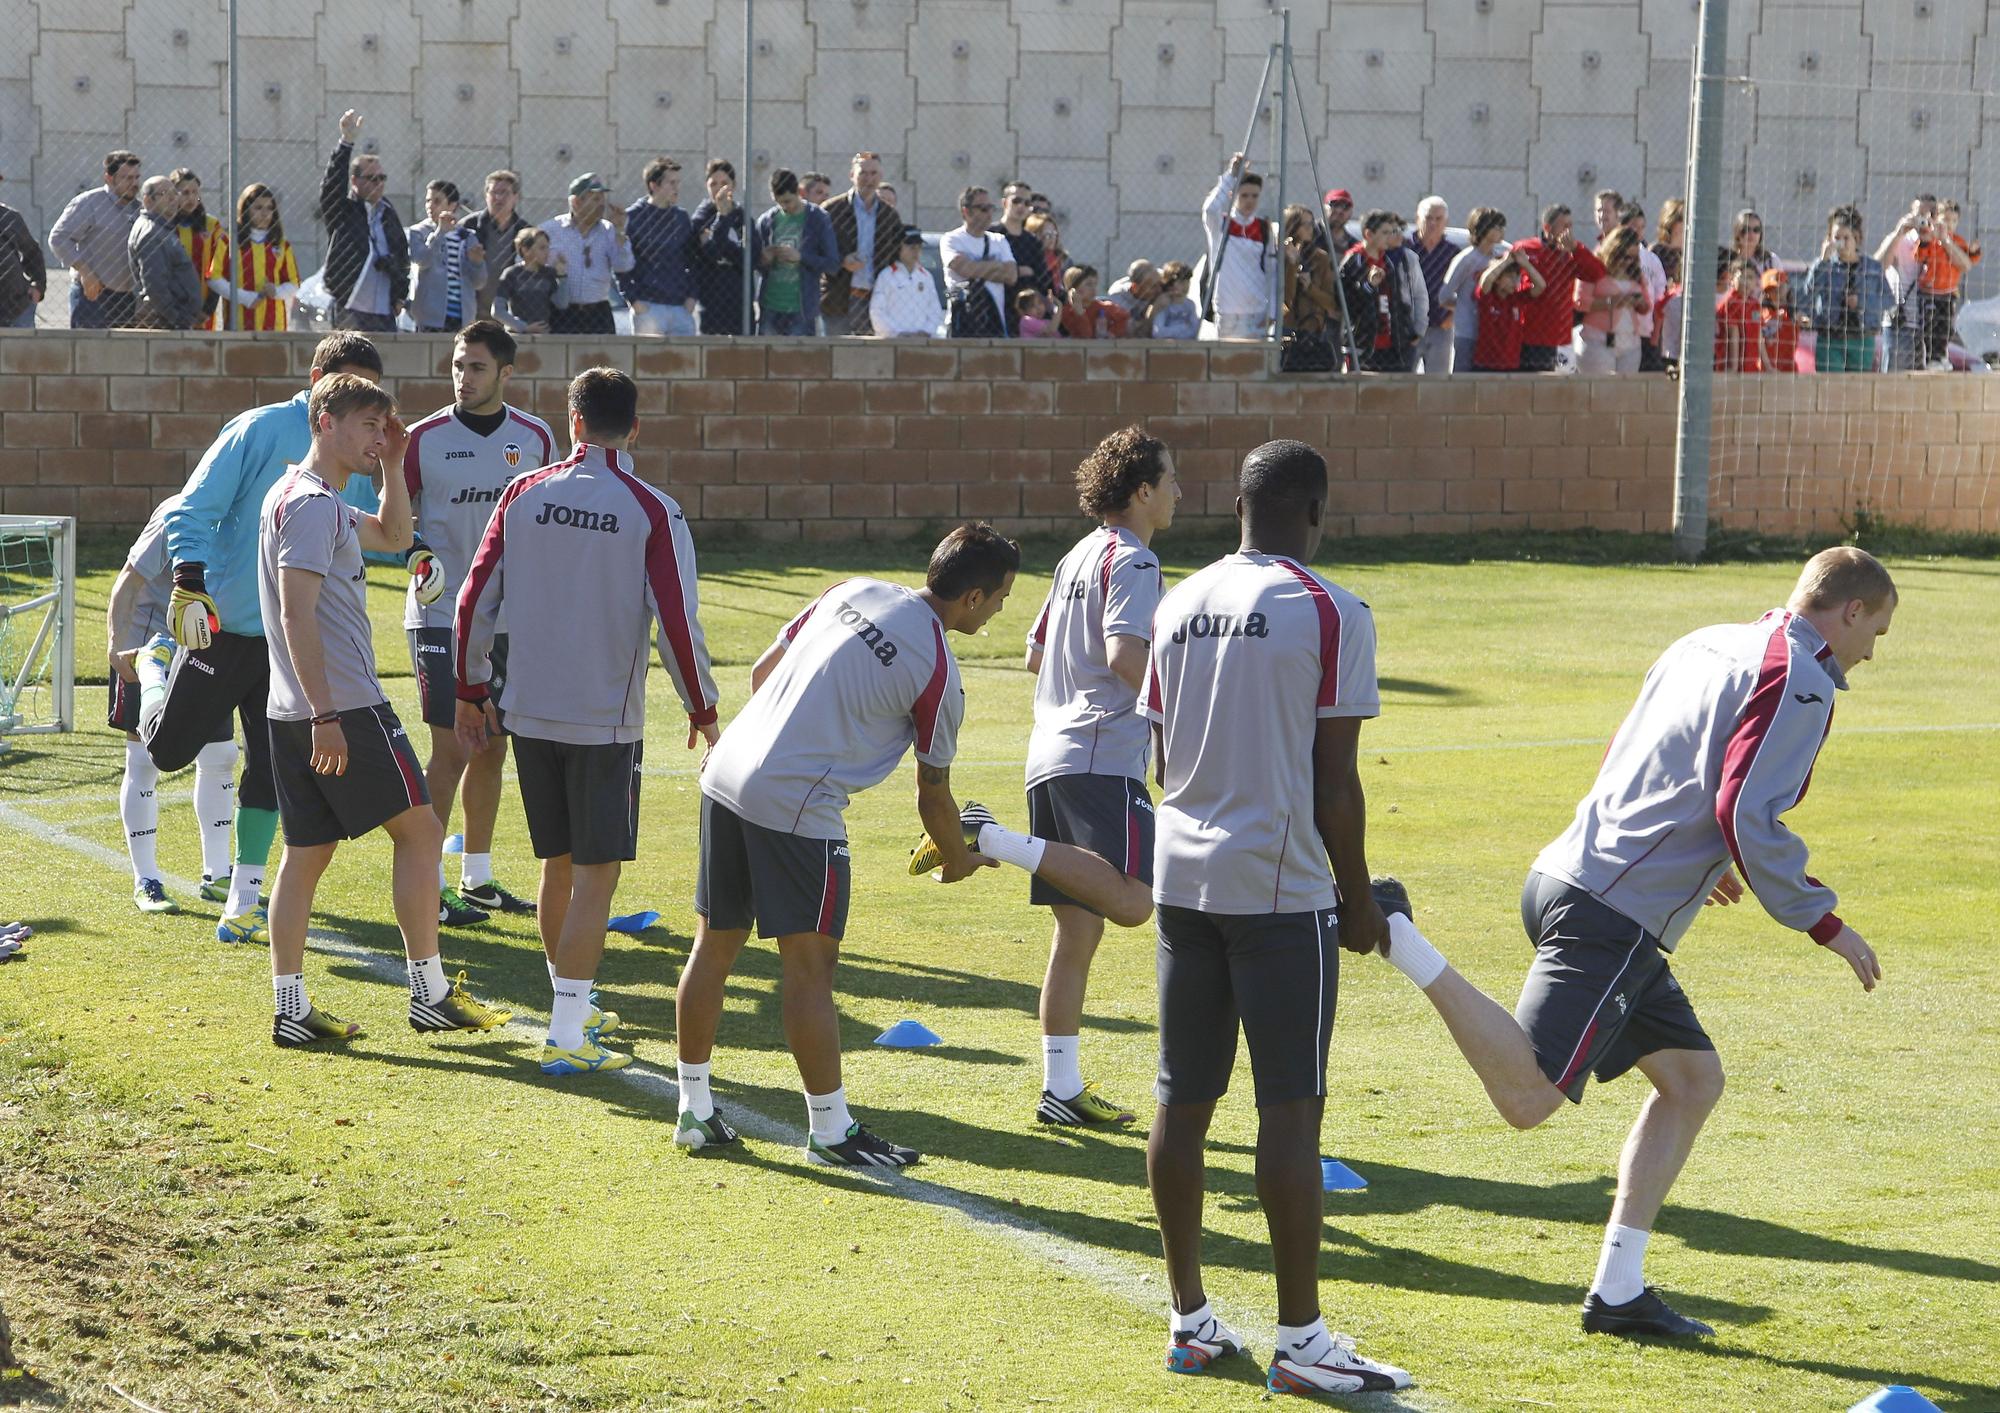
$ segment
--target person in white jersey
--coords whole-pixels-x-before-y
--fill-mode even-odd
[[[955,528],[935,547],[921,591],[866,577],[839,581],[787,623],[751,670],[752,695],[711,752],[701,773],[701,835],[695,944],[679,984],[677,1009],[680,1109],[676,1142],[694,1152],[737,1139],[712,1102],[710,1064],[728,975],[753,926],[779,948],[783,1026],[805,1090],[809,1124],[808,1159],[828,1165],[899,1168],[918,1161],[918,1150],[890,1142],[851,1117],[844,1088],[833,974],[848,915],[850,864],[844,813],[851,796],[881,782],[914,747],[918,814],[933,834],[946,840],[939,867],[943,881],[954,882],[989,863],[965,848],[949,777],[964,709],[963,690],[946,633],[977,634],[1005,605],[1019,565],[1019,547],[984,523]]]
[[[143,913],[172,913],[179,907],[165,891],[157,861],[159,771],[139,734],[141,694],[136,659],[150,641],[167,631],[173,567],[167,551],[165,520],[181,499],[175,494],[160,503],[129,550],[108,598],[107,615],[110,675],[107,725],[126,734],[126,754],[120,794],[120,812],[134,875],[134,904]],[[209,902],[225,902],[229,891],[231,829],[235,811],[233,771],[238,756],[232,719],[225,714],[213,726],[214,737],[196,753],[193,804],[199,827],[203,870],[198,895]]]
[[[283,1047],[352,1039],[361,1027],[311,1006],[302,965],[314,892],[342,839],[355,839],[382,827],[394,845],[392,894],[409,964],[409,1023],[418,1031],[487,1030],[506,1022],[510,1013],[486,1007],[463,990],[464,973],[448,984],[438,950],[436,873],[443,837],[414,754],[377,677],[367,605],[363,551],[402,553],[412,544],[411,516],[400,466],[407,438],[388,394],[359,375],[337,374],[318,379],[307,401],[311,448],[266,494],[259,519],[258,590],[270,657],[268,712],[274,776],[285,845],[274,879],[269,914],[275,1009],[272,1040]],[[347,482],[358,474],[377,481],[380,509],[364,514],[340,499]]]
[[[517,351],[515,339],[497,321],[480,318],[457,333],[453,350],[454,403],[412,425],[403,468],[416,521],[416,558],[427,555],[442,583],[429,601],[421,597],[415,579],[408,593],[404,621],[431,749],[426,774],[433,807],[446,829],[462,783],[464,820],[460,884],[455,890],[440,876],[443,923],[455,926],[484,921],[493,912],[532,913],[535,905],[504,888],[493,876],[492,849],[507,753],[506,733],[495,732],[484,749],[469,756],[457,737],[457,699],[452,646],[452,623],[456,593],[505,488],[513,481],[554,461],[554,436],[546,423],[505,401]],[[490,646],[491,692],[498,697],[507,676],[508,634],[500,623]]]
[[[1236,505],[1242,547],[1178,584],[1158,606],[1146,694],[1161,782],[1155,865],[1160,1064],[1147,1165],[1172,1295],[1168,1369],[1197,1375],[1244,1343],[1216,1314],[1203,1285],[1201,1243],[1205,1140],[1215,1107],[1228,1088],[1240,1028],[1248,1042],[1258,1116],[1257,1191],[1269,1225],[1277,1289],[1277,1339],[1266,1382],[1272,1393],[1347,1393],[1407,1387],[1407,1372],[1362,1356],[1325,1326],[1319,1296],[1323,1188],[1319,1149],[1341,948],[1369,952],[1387,936],[1386,918],[1371,897],[1357,751],[1361,721],[1379,714],[1373,617],[1364,602],[1305,567],[1322,541],[1328,470],[1321,454],[1301,441],[1273,441],[1252,450],[1240,467]]]
[[[1139,707],[1163,576],[1150,541],[1172,523],[1180,491],[1169,449],[1136,426],[1110,434],[1078,467],[1075,476],[1080,509],[1100,523],[1059,562],[1048,597],[1028,637],[1027,666],[1036,676],[1033,726],[1025,769],[1030,831],[1036,837],[1086,848],[1119,866],[1124,882],[1120,923],[1136,927],[1150,920],[1155,812],[1144,781],[1150,729]],[[1104,932],[1105,915],[1038,876],[1030,883],[1030,901],[1053,911],[1055,935],[1039,1002],[1045,1078],[1035,1115],[1043,1123],[1092,1126],[1130,1123],[1135,1113],[1107,1100],[1082,1078],[1078,1047],[1089,968]]]
[[[1606,1082],[1636,1067],[1653,1087],[1622,1151],[1616,1196],[1581,1320],[1585,1332],[1675,1338],[1712,1336],[1711,1326],[1676,1311],[1642,1275],[1643,1257],[1656,1216],[1724,1086],[1716,1051],[1667,961],[1704,904],[1734,904],[1747,885],[1772,919],[1842,957],[1869,992],[1883,975],[1872,947],[1835,913],[1836,893],[1807,872],[1808,850],[1780,817],[1803,800],[1840,691],[1889,627],[1898,598],[1888,570],[1863,550],[1837,546],[1808,560],[1786,606],[1749,623],[1704,627],[1673,644],[1654,664],[1567,830],[1535,859],[1522,895],[1521,916],[1536,953],[1513,1016],[1452,969],[1412,922],[1407,890],[1391,878],[1377,881],[1377,895],[1392,914],[1386,957],[1430,999],[1502,1116],[1517,1128],[1535,1128],[1568,1101],[1579,1104],[1591,1075]]]
[[[534,851],[542,863],[538,918],[553,990],[550,1026],[540,1063],[544,1074],[566,1075],[624,1068],[631,1057],[601,1044],[619,1018],[596,1007],[591,991],[603,952],[610,905],[625,861],[636,857],[649,637],[658,623],[660,657],[689,716],[688,746],[717,740],[718,695],[699,618],[693,543],[679,504],[636,476],[629,450],[639,432],[637,384],[621,370],[594,367],[573,378],[568,391],[571,456],[506,487],[459,591],[454,629],[459,729],[468,749],[482,750],[504,722],[515,738],[516,769]],[[496,690],[490,647],[503,612],[513,626],[512,671]]]

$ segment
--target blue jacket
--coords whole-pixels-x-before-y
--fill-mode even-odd
[[[694,277],[689,265],[694,230],[689,215],[676,206],[661,208],[643,199],[627,207],[627,234],[635,259],[632,270],[615,275],[618,285],[628,301],[680,305],[695,296]]]
[[[1858,298],[1856,336],[1872,336],[1896,302],[1880,263],[1864,253],[1859,260],[1857,270],[1851,277],[1847,267],[1836,258],[1823,258],[1812,262],[1805,279],[1800,312],[1807,316],[1815,330],[1825,333],[1840,326],[1851,279]]]
[[[205,580],[225,632],[264,636],[259,597],[259,527],[263,500],[288,467],[303,459],[312,446],[305,391],[289,401],[250,409],[227,423],[186,484],[180,505],[166,517],[169,556],[176,565],[198,561],[206,566]],[[372,513],[379,503],[376,488],[366,476],[351,476],[341,498],[358,509]]]
[[[806,219],[800,249],[800,264],[802,307],[807,316],[816,316],[822,297],[822,279],[840,267],[841,261],[837,239],[831,220],[822,209],[808,203],[802,208]],[[773,223],[779,208],[773,206],[757,218],[753,231],[751,258],[755,263],[766,245],[772,244]],[[759,272],[759,288],[761,292],[763,279],[770,271]]]

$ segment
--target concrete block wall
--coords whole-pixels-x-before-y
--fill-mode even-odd
[[[1372,535],[1570,528],[1662,532],[1670,528],[1677,386],[1663,378],[1294,379],[1276,376],[1268,348],[1228,345],[773,342],[542,339],[522,348],[514,400],[561,425],[568,377],[604,363],[634,371],[641,389],[640,472],[676,496],[701,531],[733,526],[775,541],[918,535],[959,517],[989,517],[1014,533],[1065,531],[1077,524],[1071,471],[1104,434],[1137,421],[1174,447],[1187,518],[1225,519],[1231,513],[1234,471],[1247,450],[1272,437],[1298,437],[1326,450],[1333,472],[1331,533]],[[248,406],[290,398],[304,383],[313,339],[0,332],[0,512],[71,514],[92,525],[135,526],[189,474],[223,422]],[[1727,378],[1719,386],[1711,512],[1717,527],[1834,535],[1861,507],[1895,522],[2000,534],[2000,378],[1901,376]],[[382,340],[389,387],[416,416],[449,402],[449,342],[411,337]]]
[[[754,59],[756,156],[743,188],[760,207],[772,165],[842,174],[853,150],[880,150],[912,214],[926,229],[954,225],[957,190],[1023,173],[1052,194],[1072,253],[1103,268],[1200,251],[1196,206],[1251,117],[1252,95],[1278,20],[1273,0],[760,0]],[[470,193],[495,165],[516,167],[536,218],[559,211],[568,177],[595,168],[633,198],[645,160],[664,150],[694,168],[710,153],[741,160],[743,38],[738,8],[711,0],[389,0],[345,8],[319,0],[239,0],[242,70],[241,173],[276,187],[306,263],[317,261],[316,179],[342,108],[362,107],[399,208],[415,218],[424,181],[448,175]],[[1444,193],[1461,217],[1474,204],[1499,205],[1521,230],[1537,207],[1615,185],[1653,210],[1683,189],[1695,5],[1686,0],[1291,0],[1296,66],[1326,184],[1352,187],[1360,203],[1409,210],[1425,192]],[[1878,230],[1922,187],[1978,201],[2000,173],[2000,21],[1990,0],[1735,0],[1728,45],[1728,201],[1759,207],[1780,253],[1810,257],[1827,207],[1858,198]],[[0,26],[23,41],[0,47],[0,195],[44,229],[114,145],[141,150],[151,167],[196,166],[222,209],[225,0],[0,0]],[[1293,141],[1286,191],[1296,199],[1314,184],[1302,143]],[[1985,294],[2000,276],[1980,268],[1970,290]]]

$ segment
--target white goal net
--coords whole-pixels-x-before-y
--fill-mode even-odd
[[[75,520],[70,517],[0,516],[0,749],[9,735],[69,731],[74,725],[75,598]]]

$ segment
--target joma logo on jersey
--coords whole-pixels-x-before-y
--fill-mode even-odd
[[[465,487],[451,499],[450,504],[489,503],[497,502],[503,492],[501,488],[484,489]]]
[[[542,525],[553,524],[606,533],[618,533],[619,521],[615,513],[577,509],[561,505],[545,504],[533,523]]]
[[[1174,630],[1171,639],[1175,644],[1184,644],[1191,638],[1268,638],[1266,614],[1253,612],[1240,618],[1236,615],[1225,613],[1193,615],[1183,620]]]
[[[1065,586],[1062,596],[1066,601],[1079,601],[1085,599],[1088,593],[1088,580],[1081,578],[1077,578]]]
[[[885,666],[891,665],[895,659],[898,651],[897,644],[887,639],[883,631],[872,621],[848,604],[842,601],[835,614],[838,621],[852,630],[863,643],[872,649],[879,663]]]
[[[459,459],[473,459],[477,453],[470,450],[448,450],[443,455],[443,459],[447,461]]]

